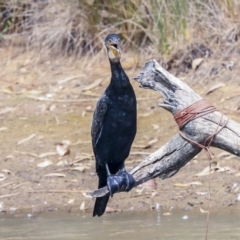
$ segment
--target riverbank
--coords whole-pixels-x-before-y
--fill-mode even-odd
[[[44,211],[81,211],[91,212],[94,204],[94,200],[87,198],[85,193],[96,188],[98,179],[95,173],[95,161],[92,154],[90,134],[91,121],[94,108],[97,100],[108,84],[110,76],[108,62],[104,54],[99,54],[98,59],[82,58],[81,61],[68,58],[41,60],[36,53],[32,52],[15,54],[14,49],[0,48],[1,69],[0,106],[0,117],[1,121],[0,132],[1,141],[0,186],[0,211],[15,214],[19,212],[36,213]],[[176,208],[187,209],[198,209],[203,212],[210,208],[216,210],[220,208],[239,207],[240,193],[238,182],[240,174],[240,163],[238,158],[222,151],[213,149],[219,160],[211,165],[212,172],[209,176],[207,169],[209,165],[206,155],[203,151],[173,177],[165,180],[157,179],[134,189],[130,192],[117,194],[109,202],[107,212],[136,211],[151,211],[159,207],[168,212]],[[221,62],[214,59],[202,58],[201,63],[195,69],[177,73],[179,78],[191,86],[194,90],[214,104],[218,109],[239,123],[240,93],[238,67],[231,69],[223,66]],[[127,169],[130,169],[141,161],[149,154],[157,150],[177,132],[177,128],[173,118],[169,113],[157,107],[162,98],[155,92],[139,88],[136,82],[132,80],[138,101],[138,132],[129,157],[126,163]],[[123,66],[131,79],[141,71],[144,61],[134,54],[123,53]],[[209,71],[215,67],[218,71],[215,75],[211,75]]]

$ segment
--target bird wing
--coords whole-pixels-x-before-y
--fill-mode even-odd
[[[97,144],[99,137],[100,137],[102,128],[105,115],[107,111],[107,98],[108,98],[105,93],[101,96],[101,97],[97,103],[96,109],[95,109],[93,117],[92,128],[91,130],[92,140],[93,149],[95,149],[95,147]]]

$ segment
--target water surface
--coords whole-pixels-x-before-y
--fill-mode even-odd
[[[52,239],[61,240],[90,240],[94,239],[101,240],[111,239],[126,240],[144,240],[148,239],[155,240],[192,240],[205,239],[206,225],[206,215],[190,211],[177,211],[168,216],[164,216],[161,210],[157,212],[135,213],[108,214],[100,218],[93,218],[87,214],[86,216],[74,214],[53,213],[55,212],[42,214],[33,218],[29,218],[29,216],[17,217],[4,215],[0,215],[0,239],[9,240],[25,239],[30,240],[48,240]],[[211,213],[209,225],[208,239],[215,240],[240,239],[240,214],[236,210],[231,212]]]

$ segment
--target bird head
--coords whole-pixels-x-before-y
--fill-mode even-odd
[[[120,60],[121,54],[120,47],[121,39],[119,35],[117,34],[109,34],[105,39],[105,44],[107,48],[108,56],[110,60],[110,61],[117,62]]]

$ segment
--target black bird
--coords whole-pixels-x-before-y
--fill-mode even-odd
[[[96,161],[96,169],[99,179],[98,189],[106,186],[108,187],[110,194],[103,197],[97,198],[94,207],[93,216],[101,216],[105,211],[109,198],[109,196],[121,190],[126,191],[130,191],[135,183],[134,177],[125,171],[124,161],[128,157],[131,147],[131,146],[136,134],[137,116],[136,103],[136,99],[134,91],[128,77],[122,67],[120,61],[121,54],[120,47],[121,40],[118,34],[111,34],[106,37],[105,41],[112,74],[110,83],[101,97],[98,102],[94,113],[91,133],[93,150]]]

